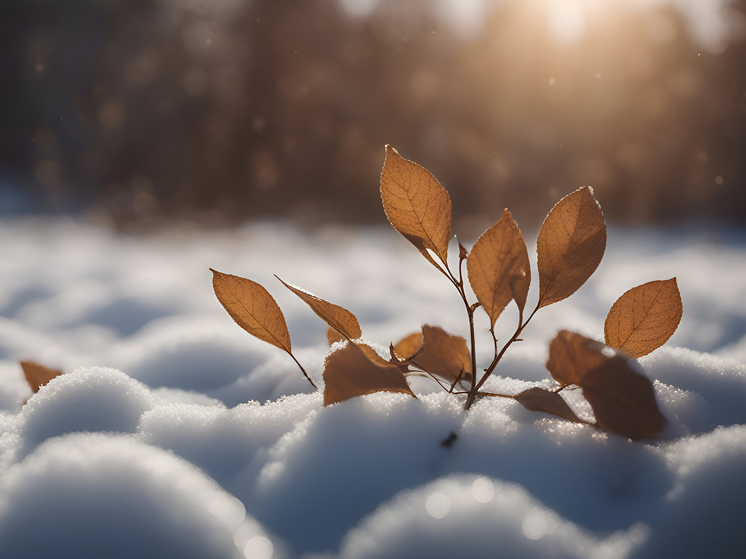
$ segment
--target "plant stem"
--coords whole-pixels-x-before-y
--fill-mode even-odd
[[[313,387],[317,390],[318,390],[318,388],[310,378],[300,363],[296,358],[291,352],[288,352],[288,353],[298,366],[306,378]]]
[[[483,396],[498,397],[510,399],[515,399],[515,395],[511,395],[496,393],[484,392],[480,392],[479,391],[478,396]]]
[[[522,320],[523,316],[522,310],[519,309],[519,323],[517,328],[513,335],[503,347],[496,355],[480,380],[470,390],[464,407],[465,411],[468,411],[478,395],[480,395],[479,390],[492,373],[497,365],[504,355],[507,350],[519,337],[523,330],[529,323],[539,308],[538,303],[537,306],[525,322]],[[497,346],[493,331],[493,337]]]
[[[463,275],[463,262],[467,259],[462,255],[460,255],[459,264],[459,279],[457,280],[451,275],[451,279],[454,285],[457,289],[464,303],[468,315],[470,334],[470,349],[472,376],[470,394],[476,391],[476,375],[477,371],[476,364],[476,349],[475,338],[474,315],[474,308],[468,302],[464,288]]]

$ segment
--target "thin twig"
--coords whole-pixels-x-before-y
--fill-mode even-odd
[[[306,378],[313,387],[318,390],[318,388],[310,378],[300,363],[296,358],[291,352],[287,352],[296,363]]]
[[[481,391],[477,393],[477,396],[483,396],[498,397],[510,399],[515,399],[515,395],[499,394],[500,393],[483,392]]]
[[[512,343],[517,340],[523,330],[529,323],[539,308],[538,303],[537,306],[525,322],[519,321],[519,325],[514,334],[503,347],[501,351],[496,356],[492,363],[482,378],[477,385],[476,389],[478,390],[492,373],[494,369]],[[519,318],[523,317],[521,312]]]
[[[464,372],[464,369],[462,368],[458,375],[452,384],[450,388],[449,393],[453,393],[455,386],[458,383],[462,376]]]

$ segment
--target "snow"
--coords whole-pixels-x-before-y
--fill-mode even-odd
[[[387,228],[300,230],[283,223],[255,223],[236,230],[205,233],[176,227],[161,233],[127,237],[71,221],[0,220],[0,406],[0,557],[229,557],[270,558],[558,557],[577,558],[738,557],[743,546],[746,448],[746,234],[731,230],[609,230],[608,252],[592,280],[570,299],[541,310],[485,387],[514,392],[533,385],[552,386],[545,365],[547,343],[561,327],[601,339],[605,314],[619,295],[640,283],[677,276],[684,303],[684,319],[671,341],[638,363],[654,383],[659,405],[670,423],[661,441],[636,442],[530,411],[507,399],[481,400],[466,414],[461,400],[418,378],[411,383],[419,399],[400,394],[376,394],[325,407],[287,354],[249,336],[230,319],[212,294],[210,267],[261,282],[275,297],[286,315],[295,354],[318,383],[326,354],[325,325],[272,274],[355,312],[367,338],[385,353],[388,344],[430,322],[458,335],[467,335],[465,313],[454,289],[403,239]],[[26,358],[67,371],[32,396],[17,363]],[[479,363],[491,360],[486,318],[477,324]],[[578,390],[565,394],[579,416],[590,413]],[[509,307],[497,328],[502,337],[514,327],[515,310]],[[534,285],[527,306],[537,299]]]

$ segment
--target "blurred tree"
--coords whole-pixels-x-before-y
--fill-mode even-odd
[[[471,235],[508,205],[520,223],[535,227],[553,202],[580,185],[592,184],[608,219],[633,223],[693,219],[746,222],[745,164],[746,124],[746,46],[733,35],[698,41],[691,19],[669,7],[639,9],[634,2],[584,3],[574,0],[484,3],[484,10],[465,18],[454,10],[474,3],[404,1],[140,0],[4,0],[0,14],[0,170],[31,193],[48,209],[101,211],[122,225],[178,216],[220,223],[261,215],[282,215],[307,223],[333,220],[382,221],[377,185],[386,142],[432,171],[451,192],[457,214]],[[737,23],[741,3],[725,15]]]

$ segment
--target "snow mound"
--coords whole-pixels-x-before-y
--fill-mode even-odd
[[[682,325],[669,343],[638,362],[651,381],[668,426],[661,440],[636,442],[526,409],[507,398],[482,399],[464,413],[462,396],[445,393],[420,378],[411,382],[418,399],[402,394],[375,394],[327,407],[286,354],[249,336],[232,322],[211,292],[209,266],[265,284],[284,311],[296,356],[319,386],[326,351],[325,324],[272,276],[272,272],[356,313],[366,339],[381,349],[430,322],[462,337],[468,335],[463,306],[453,288],[394,232],[330,230],[309,234],[284,225],[256,224],[227,233],[172,232],[139,239],[121,237],[69,222],[19,222],[0,221],[0,257],[0,557],[248,557],[259,559],[506,557],[626,559],[740,557],[745,547],[742,505],[746,498],[746,365],[736,360],[746,346],[746,307],[742,281],[746,251],[744,235],[610,231],[607,253],[595,276],[572,298],[542,310],[484,388],[508,393],[553,383],[545,367],[548,341],[563,327],[601,340],[605,314],[621,292],[646,281],[677,276],[684,303]],[[25,358],[67,371],[32,396],[17,361]],[[490,363],[492,344],[486,320],[477,319],[478,366]],[[581,418],[592,413],[578,389],[561,393]],[[512,334],[510,305],[497,327],[500,340]]]
[[[414,490],[404,491],[378,509],[345,537],[339,555],[339,559],[357,559],[421,557],[449,559],[456,556],[475,558],[500,556],[515,559],[530,559],[538,557],[605,559],[622,559],[649,537],[649,528],[643,524],[632,525],[629,530],[617,532],[603,539],[594,536],[565,520],[533,498],[520,486],[481,476],[454,475],[442,478]]]
[[[6,472],[0,487],[0,557],[68,557],[149,558],[178,557],[184,559],[236,559],[244,556],[240,543],[246,544],[253,537],[271,541],[254,520],[246,517],[243,505],[189,463],[163,450],[146,445],[124,435],[75,434],[53,439],[42,445],[24,461]],[[234,538],[237,533],[240,538],[238,545]]]
[[[72,432],[94,431],[105,431],[135,433],[141,414],[153,406],[155,400],[146,386],[121,372],[113,369],[96,367],[87,369],[82,369],[57,377],[41,388],[38,393],[31,397],[20,413],[18,430],[25,443],[24,452],[28,452],[46,439]]]

